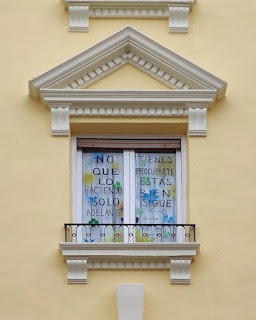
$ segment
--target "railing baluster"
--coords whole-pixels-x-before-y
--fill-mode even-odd
[[[65,234],[65,242],[112,242],[131,242],[166,242],[164,243],[173,242],[196,242],[196,236],[195,232],[196,228],[196,224],[95,224],[95,225],[83,223],[70,223],[64,224]]]

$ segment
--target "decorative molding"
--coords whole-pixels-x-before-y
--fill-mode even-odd
[[[181,6],[176,4],[171,4],[173,5],[169,5],[169,32],[172,33],[187,33],[188,31],[188,20],[190,8],[190,5],[185,5]]]
[[[171,266],[171,277],[170,275],[171,284],[190,284],[190,271],[191,259],[185,260],[178,260],[172,259],[170,260]]]
[[[89,6],[87,5],[71,5],[69,6],[70,24],[70,31],[83,32],[88,32],[89,30]]]
[[[157,90],[90,90],[92,89],[84,90],[73,90],[69,89],[65,90],[47,89],[41,89],[42,100],[50,107],[63,104],[68,104],[70,108],[89,107],[103,108],[110,107],[114,107],[127,108],[136,106],[137,107],[156,107],[154,108],[162,107],[171,108],[175,107],[177,108],[181,107],[186,109],[200,107],[210,107],[215,100],[216,90]]]
[[[89,16],[95,18],[163,18],[161,19],[169,18],[169,32],[180,33],[188,33],[189,15],[189,11],[192,10],[196,0],[142,0],[138,1],[134,0],[63,0],[65,6],[69,11],[69,21],[70,31],[74,31],[87,32],[89,25]]]
[[[131,27],[127,26],[120,31],[85,51],[41,75],[29,81],[29,91],[30,95],[43,100],[49,108],[54,109],[68,105],[69,109],[69,116],[140,116],[163,117],[189,117],[191,135],[206,136],[206,117],[204,118],[205,109],[210,108],[213,103],[225,96],[227,83],[182,57],[152,40]],[[92,90],[84,89],[94,82],[108,75],[127,63],[131,64],[146,73],[164,83],[169,87],[176,90],[164,91],[126,91],[104,90]],[[52,135],[68,135],[70,130],[67,121],[67,110],[53,111]],[[63,124],[59,123],[62,118]],[[196,108],[197,112],[192,112]]]
[[[180,90],[164,91],[152,91],[92,90],[86,90],[86,96],[84,90],[64,90],[42,89],[41,93],[43,100],[52,111],[52,135],[69,135],[69,116],[99,116],[103,117],[108,116],[124,117],[128,116],[145,117],[189,117],[189,135],[206,136],[206,116],[207,110],[215,100],[216,90],[192,90],[184,91]],[[56,108],[56,106],[68,105],[70,108]]]
[[[138,108],[140,107],[132,108],[101,108],[89,107],[85,108],[81,107],[82,108],[74,108],[70,110],[70,116],[100,116],[123,117],[132,117],[130,116],[140,117],[188,117],[188,111],[184,108]]]
[[[152,63],[148,60],[131,51],[128,51],[113,58],[102,65],[98,66],[91,70],[74,80],[73,80],[62,88],[65,89],[76,89],[85,88],[105,77],[117,70],[123,65],[130,64],[163,83],[167,86],[173,89],[182,89],[187,90],[191,89],[184,79],[177,79],[177,77],[167,72],[160,66],[156,63]]]
[[[51,111],[51,125],[52,135],[67,136],[69,136],[70,130],[69,111],[69,105],[65,107],[64,105],[59,106],[61,107],[56,107],[56,104],[52,104]]]
[[[107,259],[103,259],[99,258],[99,259],[94,258],[93,261],[89,261],[88,264],[88,269],[98,270],[111,269],[122,269],[120,270],[127,269],[139,269],[166,270],[170,268],[170,262],[166,259],[159,259],[161,258],[155,259],[153,256],[149,261],[138,258],[131,257],[125,258],[120,259],[120,258],[116,259],[113,257],[108,261]]]
[[[66,260],[67,264],[67,282],[70,284],[75,283],[86,284],[87,282],[87,260],[85,259],[82,259],[78,260]]]
[[[161,9],[158,9],[154,7],[150,7],[143,9],[141,9],[137,6],[141,4],[136,3],[132,3],[130,8],[125,7],[120,9],[116,8],[106,9],[108,8],[92,9],[90,11],[90,16],[94,18],[159,18],[167,18],[168,16],[168,11],[166,6]]]
[[[132,320],[130,319],[139,320],[143,320],[144,295],[144,284],[118,284],[116,290],[117,299],[118,313],[118,320]]]
[[[178,277],[179,273],[177,265],[172,266],[172,261],[190,261],[198,252],[200,247],[200,243],[85,243],[65,243],[67,242],[58,244],[65,260],[70,262],[68,273],[68,283],[86,283],[85,278],[87,278],[87,269],[154,269],[171,269],[171,274],[174,273],[171,277],[175,281],[171,283],[180,283]],[[74,265],[78,264],[77,272]],[[81,265],[81,260],[87,262]]]
[[[158,80],[162,81],[171,88],[189,90],[187,89],[204,90],[216,90],[216,99],[218,100],[224,97],[226,91],[227,83],[210,73],[149,38],[130,26],[123,27],[123,29],[83,52],[39,76],[29,81],[29,94],[39,99],[41,89],[74,89],[85,88],[92,83],[91,80],[96,81],[121,67],[125,63],[132,63],[139,68],[152,76],[155,74]],[[126,61],[121,60],[121,56]]]
[[[207,132],[207,108],[198,108],[194,107],[196,108],[189,108],[189,135],[192,136],[206,136]]]

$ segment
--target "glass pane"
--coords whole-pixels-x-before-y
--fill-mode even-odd
[[[176,223],[176,153],[161,152],[157,151],[155,152],[136,152],[136,219],[136,224],[164,224],[168,225]],[[173,226],[136,226],[136,241],[143,242],[167,242],[174,241],[173,236],[174,233]]]
[[[94,150],[83,152],[82,160],[83,164],[83,223],[87,223],[91,225],[86,227],[83,237],[83,242],[118,242],[123,240],[123,228],[119,226],[99,226],[98,224],[123,224],[123,154],[121,151],[101,150]]]

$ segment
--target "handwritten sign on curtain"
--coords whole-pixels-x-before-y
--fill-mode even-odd
[[[83,222],[93,225],[88,234],[90,234],[89,240],[86,238],[87,241],[99,241],[99,234],[101,233],[98,228],[94,228],[96,224],[109,224],[122,223],[123,213],[123,156],[122,152],[106,152],[97,150],[97,152],[83,152]],[[115,230],[111,227],[104,228],[104,241],[113,241]],[[119,234],[120,238],[123,235]]]
[[[169,224],[176,223],[176,153],[170,153],[152,152],[150,153],[136,152],[136,196],[136,220],[142,224]],[[161,228],[151,227],[147,229],[147,237],[146,241],[157,241],[157,235],[161,237],[161,241],[170,240],[170,228]],[[137,232],[136,236],[138,239],[141,235]]]

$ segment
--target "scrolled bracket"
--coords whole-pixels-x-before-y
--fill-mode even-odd
[[[57,106],[51,106],[51,127],[52,135],[55,136],[69,136],[70,132],[70,128],[69,109],[69,104],[67,105],[63,104],[65,105]]]
[[[191,259],[185,260],[181,260],[171,259],[170,262],[170,267],[171,271],[170,276],[170,280],[171,284],[190,284],[190,273]]]
[[[66,260],[67,264],[67,280],[68,284],[87,284],[87,259],[75,260],[70,260],[68,259]]]
[[[190,6],[185,4],[181,5],[175,4],[170,4],[169,7],[169,32],[172,33],[188,33],[189,21],[189,16]]]
[[[69,8],[69,12],[70,26],[69,30],[75,32],[88,32],[89,30],[89,5],[70,5]]]
[[[205,108],[189,108],[189,135],[192,136],[206,136],[207,134],[207,108],[203,107]]]

